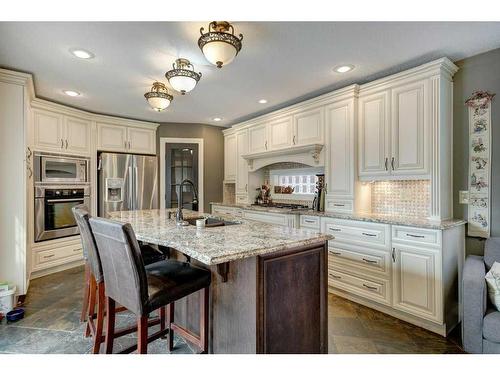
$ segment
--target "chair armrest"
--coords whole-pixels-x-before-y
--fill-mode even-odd
[[[470,353],[482,353],[482,344],[483,336],[482,334],[483,320],[486,309],[486,287],[485,276],[486,272],[483,257],[475,256],[468,256],[465,262],[463,273],[463,327],[462,334],[464,349]]]

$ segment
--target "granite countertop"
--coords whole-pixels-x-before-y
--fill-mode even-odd
[[[323,212],[316,211],[309,209],[285,209],[262,207],[247,205],[224,203],[212,203],[210,204],[231,207],[236,207],[248,210],[256,211],[271,212],[287,214],[296,214],[335,218],[349,220],[353,220],[388,224],[423,228],[441,230],[465,224],[467,221],[460,219],[454,219],[439,221],[434,221],[427,218],[416,218],[392,215],[364,213],[345,213]]]
[[[207,265],[213,265],[289,249],[294,247],[321,243],[333,238],[333,236],[304,229],[296,229],[246,220],[228,215],[219,216],[226,220],[238,222],[240,224],[217,227],[198,229],[194,226],[176,227],[175,214],[169,220],[168,211],[175,212],[175,209],[156,210],[128,211],[113,212],[108,215],[111,219],[131,224],[138,240],[173,248]],[[213,215],[203,214],[188,210],[183,210],[185,219],[197,217],[214,217]]]

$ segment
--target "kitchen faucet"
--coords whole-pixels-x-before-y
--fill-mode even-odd
[[[183,187],[186,183],[187,184],[191,185],[193,190],[194,196],[194,200],[193,198],[192,204],[198,204],[198,196],[196,188],[194,184],[191,180],[187,179],[184,179],[181,183],[179,188],[178,203],[178,208],[176,214],[176,224],[180,226],[185,226],[189,225],[189,223],[183,219],[182,206],[183,208]]]

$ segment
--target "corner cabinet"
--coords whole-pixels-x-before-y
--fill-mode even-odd
[[[425,79],[392,86],[384,90],[366,95],[360,92],[359,105],[359,177],[363,180],[403,179],[422,179],[429,178],[429,169],[428,165],[430,137],[429,130],[429,104],[430,100],[429,79]]]
[[[102,151],[121,152],[143,154],[156,154],[156,130],[152,129],[137,127],[126,126],[119,124],[105,123],[97,122],[97,150]]]

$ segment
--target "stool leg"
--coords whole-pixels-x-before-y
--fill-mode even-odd
[[[138,354],[147,354],[148,336],[148,316],[146,315],[147,316],[142,316],[137,319],[137,330],[138,342],[137,346],[138,350]]]
[[[115,327],[115,301],[109,297],[106,297],[106,316],[107,314],[106,323],[106,338],[105,340],[106,354],[112,354],[113,348],[114,335]]]
[[[104,284],[102,281],[97,286],[98,301],[98,305],[96,321],[97,321],[94,339],[93,353],[97,355],[100,351],[100,347],[103,340],[103,331],[105,303]]]
[[[200,347],[202,354],[208,354],[208,347],[209,325],[209,287],[205,287],[201,292],[200,301]]]
[[[82,308],[80,319],[80,323],[86,321],[88,309],[89,300],[90,284],[90,268],[86,263],[85,268],[85,281],[84,292]]]
[[[175,304],[176,303],[172,302],[167,306],[167,313],[166,311],[167,319],[167,326],[169,330],[168,334],[167,347],[168,351],[172,351],[173,347],[173,343],[174,335],[171,326],[174,320],[174,308]]]
[[[166,314],[165,306],[161,307],[159,312],[160,322],[160,331],[161,331],[165,330],[165,326]]]
[[[90,325],[93,320],[94,313],[95,311],[96,301],[97,285],[94,278],[92,274],[88,277],[90,278],[88,286],[89,292],[87,303],[87,313],[86,324],[85,337],[89,337],[91,333],[91,329]]]

